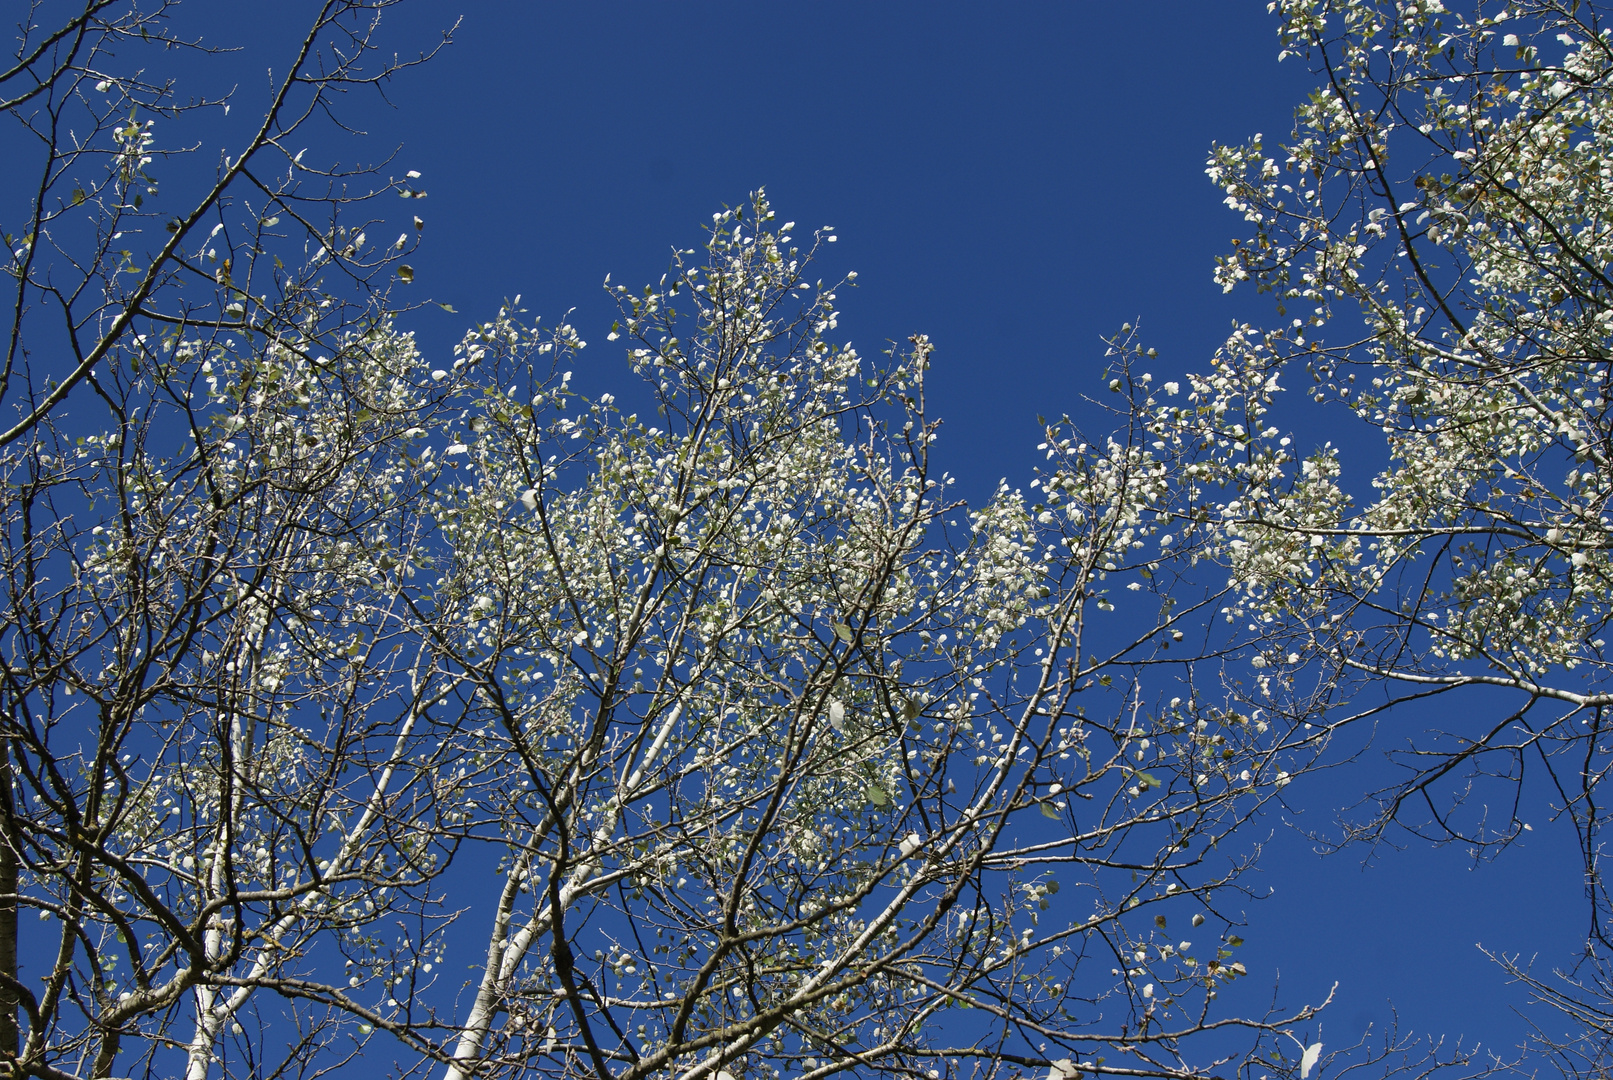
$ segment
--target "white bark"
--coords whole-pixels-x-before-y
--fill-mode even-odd
[[[548,904],[535,902],[533,912],[512,938],[506,939],[515,902],[520,894],[520,872],[530,865],[531,851],[514,865],[505,882],[495,914],[484,973],[453,1054],[454,1061],[446,1069],[443,1080],[470,1080],[475,1065],[480,1059],[497,1010],[520,964],[524,961],[533,943],[546,933],[554,920]],[[681,702],[672,705],[654,740],[615,797],[601,830],[607,839],[614,829],[622,808],[631,801],[647,772],[664,748],[684,710]],[[601,865],[597,850],[581,864],[560,891],[560,915],[564,915],[576,898],[584,892]]]
[[[252,963],[244,977],[245,983],[226,995],[202,982],[195,990],[195,1030],[187,1051],[186,1080],[206,1080],[219,1034],[251,996],[256,982],[268,974],[280,939],[292,931],[303,916],[309,902],[325,894],[319,891],[311,892],[271,926],[260,932],[262,943],[254,952]],[[342,845],[330,863],[326,875],[336,875],[346,871],[382,812],[385,798],[397,769],[405,755],[405,747],[422,710],[411,709],[394,740],[394,747],[357,821],[344,835]],[[223,930],[217,919],[212,920],[205,935],[207,961],[215,960],[223,952]],[[214,897],[223,892],[222,860],[216,851],[210,875]]]

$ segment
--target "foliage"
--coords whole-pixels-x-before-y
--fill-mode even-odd
[[[1466,824],[1431,805],[1426,823],[1404,818],[1408,802],[1455,768],[1515,777],[1525,754],[1536,755],[1556,779],[1592,850],[1599,816],[1587,798],[1603,767],[1596,747],[1605,683],[1607,533],[1606,282],[1602,275],[1609,55],[1603,32],[1586,5],[1512,4],[1467,17],[1436,5],[1284,4],[1284,40],[1315,57],[1329,80],[1298,113],[1292,142],[1269,154],[1262,140],[1216,150],[1208,171],[1255,232],[1218,265],[1226,288],[1246,279],[1275,295],[1292,324],[1265,331],[1240,326],[1206,375],[1192,379],[1191,412],[1154,418],[1167,442],[1205,449],[1198,475],[1237,494],[1210,507],[1245,605],[1303,642],[1302,656],[1354,673],[1360,686],[1398,685],[1410,696],[1486,687],[1511,689],[1491,730],[1458,733],[1450,751],[1423,760],[1382,809],[1433,836],[1486,847],[1516,837],[1519,822]],[[1384,440],[1387,464],[1365,483],[1349,479],[1339,446],[1329,443],[1303,459],[1275,422],[1281,380],[1305,371],[1316,402],[1337,403]]]
[[[335,4],[320,15],[253,140],[177,215],[158,122],[189,118],[166,84],[104,70],[145,43],[176,45],[166,13],[93,5],[52,37],[22,39],[9,114],[37,135],[88,118],[70,152],[44,138],[43,181],[8,264],[15,297],[5,456],[6,851],[15,856],[0,941],[18,942],[14,912],[45,920],[0,974],[23,1019],[7,1055],[25,1075],[189,1074],[310,1072],[392,1054],[400,1072],[827,1076],[847,1069],[992,1075],[1005,1068],[1176,1076],[1284,1052],[1272,1039],[1297,1019],[1217,1002],[1243,971],[1229,906],[1249,852],[1217,846],[1306,767],[1319,686],[1255,705],[1220,665],[1243,646],[1236,627],[1205,625],[1226,589],[1185,597],[1198,542],[1145,551],[1186,494],[1133,424],[1094,442],[1054,424],[1038,503],[1007,486],[974,511],[948,496],[924,391],[933,351],[922,335],[876,364],[833,339],[840,290],[807,275],[827,230],[802,246],[761,197],[715,216],[705,249],[680,251],[659,287],[615,291],[635,385],[585,400],[563,368],[584,343],[567,323],[546,330],[509,302],[439,363],[418,348],[385,288],[411,240],[378,252],[337,216],[351,202],[297,153],[271,185],[257,167],[339,90],[392,74],[360,72],[375,9]],[[138,254],[109,246],[160,218],[172,225]],[[485,933],[473,981],[455,986],[470,933]],[[1114,618],[1108,578],[1145,592]]]
[[[1253,232],[1217,265],[1218,281],[1273,293],[1285,326],[1239,326],[1203,374],[1168,379],[1130,326],[1110,343],[1108,414],[1043,424],[1043,470],[972,509],[950,496],[924,389],[939,358],[922,334],[872,360],[833,337],[854,274],[822,282],[813,266],[834,234],[780,223],[763,193],[715,215],[702,248],[679,249],[658,285],[610,288],[630,378],[591,398],[571,385],[581,333],[505,303],[439,360],[406,329],[417,216],[391,247],[369,246],[345,178],[288,151],[344,90],[377,83],[407,64],[362,70],[380,4],[323,7],[248,143],[192,177],[165,131],[205,117],[137,61],[146,46],[188,56],[168,13],[95,2],[21,38],[3,110],[44,148],[22,226],[9,226],[10,345],[1,387],[6,777],[0,810],[0,986],[22,1018],[0,1047],[17,1074],[56,1076],[306,1074],[390,1059],[397,1074],[738,1077],[1299,1074],[1332,1067],[1303,1026],[1315,1012],[1255,1004],[1239,957],[1241,877],[1259,853],[1241,829],[1317,763],[1333,733],[1431,694],[1500,693],[1400,759],[1410,772],[1350,827],[1375,837],[1391,822],[1481,848],[1509,843],[1523,824],[1475,819],[1461,799],[1540,761],[1584,837],[1598,940],[1607,899],[1596,873],[1609,525],[1604,193],[1610,42],[1588,7],[1529,2],[1458,15],[1435,3],[1283,2],[1284,50],[1310,57],[1324,79],[1284,149],[1217,147],[1209,173]],[[1341,444],[1301,448],[1283,426],[1331,407],[1384,443],[1384,467],[1369,478]],[[1602,1018],[1592,977],[1577,990],[1533,981],[1589,1033],[1560,1056],[1594,1072]],[[1366,1060],[1382,1071],[1446,1064],[1392,1039]],[[363,189],[420,197],[413,174]],[[48,931],[19,937],[19,912]]]
[[[631,366],[648,382],[656,425],[605,397],[586,403],[552,379],[531,401],[486,390],[449,434],[464,463],[435,506],[455,569],[432,587],[437,603],[453,603],[451,651],[477,689],[481,831],[507,845],[485,967],[453,1053],[459,1061],[600,1075],[830,1074],[849,1068],[957,1072],[1097,1059],[1103,1046],[1151,1075],[1188,1069],[1184,1037],[1225,1022],[1268,1033],[1277,1019],[1212,1019],[1217,988],[1241,973],[1233,935],[1195,947],[1164,932],[1239,873],[1214,847],[1302,766],[1306,698],[1244,716],[1216,686],[1148,674],[1192,611],[1154,618],[1126,645],[1107,635],[1101,657],[1086,621],[1110,603],[1098,581],[1132,559],[1143,516],[1171,494],[1163,476],[1134,470],[1124,444],[1047,473],[1045,506],[1007,489],[972,513],[949,500],[929,458],[937,427],[923,407],[931,347],[921,336],[881,367],[830,341],[839,286],[811,285],[805,275],[824,231],[803,252],[762,197],[715,217],[703,266],[680,252],[662,285],[637,295],[616,287]],[[500,387],[529,366],[519,330],[494,322],[464,348],[484,386]],[[1105,1000],[1124,1012],[1123,1027],[1090,1031],[1082,1012]],[[1009,1036],[998,1023],[1031,1025],[1036,1043]],[[965,1007],[985,1018],[941,1022]]]
[[[1528,830],[1518,807],[1542,797],[1578,828],[1590,903],[1586,955],[1599,964],[1606,947],[1609,897],[1599,859],[1607,813],[1594,794],[1609,764],[1604,734],[1609,686],[1610,465],[1608,231],[1613,40],[1596,5],[1567,2],[1473,3],[1281,0],[1284,53],[1305,56],[1322,79],[1279,148],[1262,139],[1214,150],[1207,171],[1251,231],[1216,267],[1225,289],[1247,281],[1273,296],[1286,325],[1237,328],[1205,375],[1191,379],[1191,411],[1150,417],[1166,445],[1190,448],[1240,601],[1239,614],[1282,630],[1299,665],[1336,672],[1340,700],[1330,730],[1378,717],[1421,716],[1414,703],[1458,694],[1471,704],[1441,708],[1442,730],[1396,738],[1399,776],[1346,825],[1345,837],[1379,838],[1393,824],[1434,842],[1458,842],[1481,854],[1503,848]],[[1604,1070],[1605,1009],[1578,995],[1605,983],[1605,973],[1552,990],[1508,961],[1517,976],[1586,1025],[1588,1050],[1547,1046],[1571,1072]],[[1293,445],[1279,418],[1307,411],[1284,403],[1281,385],[1309,378],[1304,396],[1337,411],[1337,440],[1313,449]],[[1522,788],[1526,773],[1539,771],[1544,786],[1532,796]],[[1380,436],[1384,466],[1362,468]]]

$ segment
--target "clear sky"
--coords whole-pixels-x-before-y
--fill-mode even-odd
[[[1287,132],[1292,108],[1312,83],[1301,59],[1278,65],[1275,23],[1260,1],[1038,4],[852,3],[551,4],[418,0],[390,13],[389,47],[413,53],[463,14],[452,47],[387,90],[392,107],[357,99],[350,113],[370,134],[356,146],[373,161],[401,145],[393,173],[419,169],[428,200],[402,206],[428,222],[412,289],[460,312],[421,311],[415,324],[428,347],[440,347],[517,292],[530,312],[571,317],[589,343],[577,381],[600,389],[626,377],[619,352],[604,340],[613,311],[599,287],[607,272],[630,286],[659,277],[671,246],[697,247],[712,212],[765,184],[782,217],[839,229],[824,273],[858,270],[860,287],[841,296],[841,331],[867,353],[921,331],[937,342],[934,408],[947,419],[941,457],[965,495],[980,498],[1000,476],[1025,486],[1036,462],[1037,414],[1078,413],[1081,395],[1100,389],[1104,335],[1139,319],[1164,379],[1204,365],[1233,319],[1275,320],[1268,304],[1252,294],[1224,296],[1210,280],[1211,261],[1242,228],[1202,173],[1210,143]],[[1270,818],[1250,841],[1271,839],[1258,881],[1276,893],[1250,910],[1248,1001],[1281,972],[1284,1002],[1318,998],[1338,979],[1341,998],[1323,1021],[1323,1038],[1336,1047],[1398,1008],[1403,1027],[1502,1046],[1521,1037],[1520,996],[1475,947],[1538,955],[1539,968],[1568,963],[1585,924],[1573,838],[1539,812],[1526,844],[1475,870],[1461,850],[1433,850],[1415,841],[1375,856],[1354,848],[1321,860],[1283,818]],[[250,117],[276,37],[259,5],[223,4],[213,14],[225,41],[251,35],[255,48],[234,61],[243,78],[238,115]],[[1382,756],[1370,749],[1360,764],[1295,787],[1295,820],[1325,833],[1332,809],[1358,799]],[[1419,720],[1402,713],[1379,731],[1380,746],[1399,741]],[[1357,479],[1376,466],[1375,449],[1358,452]]]

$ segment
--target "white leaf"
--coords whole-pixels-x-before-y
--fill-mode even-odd
[[[830,700],[828,713],[830,724],[836,732],[844,732],[845,706],[838,700]]]
[[[1306,1048],[1303,1053],[1300,1065],[1300,1074],[1301,1080],[1307,1080],[1308,1076],[1319,1060],[1323,1044],[1319,1042]]]

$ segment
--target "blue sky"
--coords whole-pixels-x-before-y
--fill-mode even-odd
[[[1292,107],[1312,83],[1301,60],[1278,65],[1275,24],[1262,3],[876,4],[534,4],[422,0],[389,13],[388,46],[413,53],[463,15],[453,46],[388,89],[389,104],[355,99],[347,116],[368,131],[357,152],[373,161],[402,146],[392,170],[419,169],[429,199],[386,211],[427,220],[413,294],[452,304],[459,316],[424,309],[413,323],[429,347],[441,347],[510,295],[551,319],[567,310],[590,345],[579,366],[578,383],[603,389],[625,376],[618,351],[604,340],[613,310],[599,286],[607,273],[630,285],[659,277],[671,246],[696,247],[711,212],[765,184],[782,217],[839,229],[825,272],[858,271],[860,288],[841,295],[841,331],[867,353],[921,331],[937,343],[933,406],[947,420],[941,453],[964,495],[979,499],[1000,476],[1024,486],[1036,462],[1037,414],[1079,413],[1081,395],[1100,388],[1104,335],[1138,320],[1166,379],[1204,364],[1234,319],[1274,320],[1268,304],[1252,294],[1223,295],[1210,279],[1211,261],[1242,228],[1202,175],[1209,144],[1287,131]],[[1338,979],[1341,997],[1323,1021],[1323,1039],[1338,1046],[1398,1008],[1402,1027],[1504,1047],[1521,1036],[1520,996],[1474,946],[1538,956],[1540,968],[1568,962],[1585,925],[1573,837],[1538,813],[1528,840],[1495,863],[1474,868],[1463,852],[1408,843],[1404,850],[1346,851],[1323,860],[1283,819],[1271,818],[1255,839],[1270,840],[1258,880],[1275,894],[1250,910],[1248,1000],[1281,972],[1284,1002],[1318,998]],[[1328,774],[1295,794],[1295,821],[1325,831],[1333,808],[1358,799],[1380,756],[1369,750],[1362,764]],[[231,63],[243,74],[237,115],[252,118],[273,31]],[[215,10],[223,39],[257,31],[261,8],[233,5]],[[1385,745],[1421,722],[1401,713],[1379,732]],[[1359,477],[1377,464],[1371,445],[1351,449]]]

